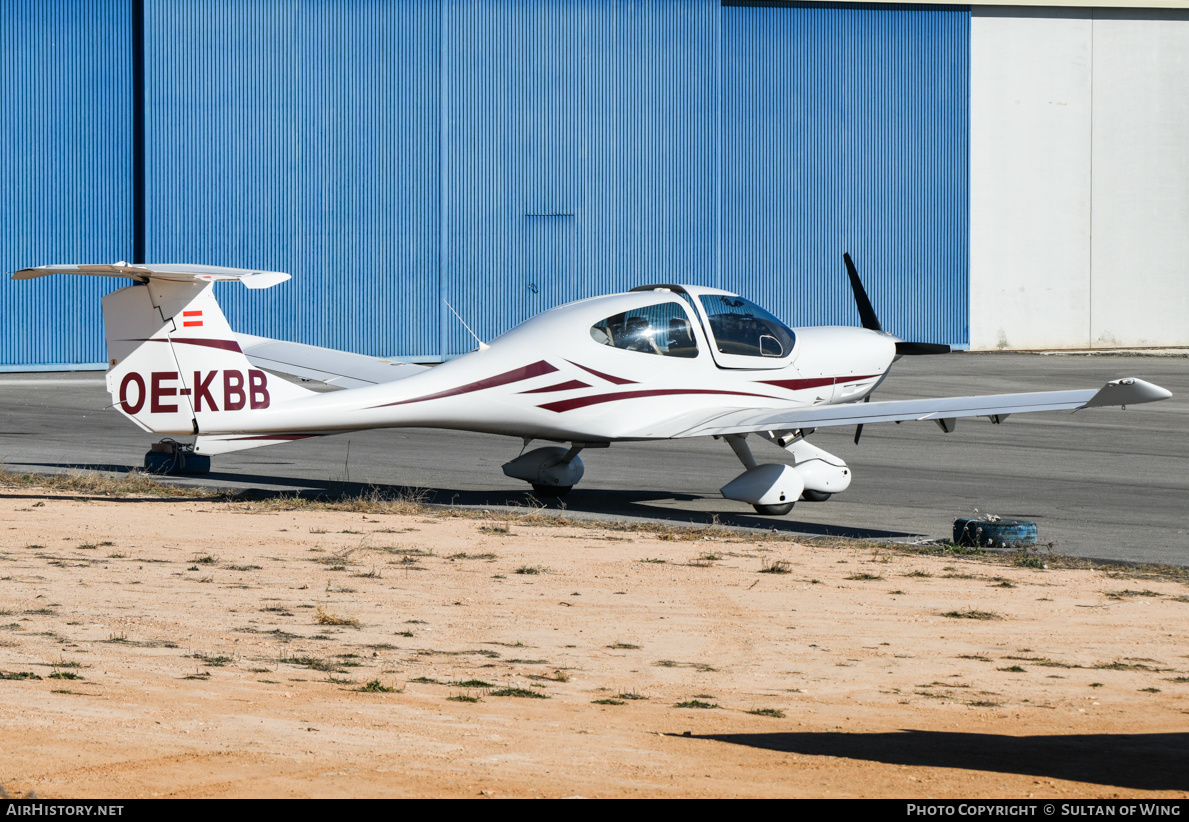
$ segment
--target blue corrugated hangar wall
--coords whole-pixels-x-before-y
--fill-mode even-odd
[[[840,257],[848,249],[859,265],[886,328],[908,338],[963,345],[968,342],[969,198],[969,7],[720,3],[715,1],[519,0],[515,2],[199,2],[195,0],[10,0],[0,7],[4,97],[0,175],[4,189],[0,269],[61,262],[192,262],[290,271],[293,281],[262,293],[217,285],[233,326],[254,333],[380,355],[434,359],[466,352],[474,343],[444,306],[446,300],[487,339],[552,305],[655,281],[718,285],[755,298],[792,324],[858,324]],[[104,362],[98,295],[120,285],[117,281],[49,278],[3,285],[2,369]]]

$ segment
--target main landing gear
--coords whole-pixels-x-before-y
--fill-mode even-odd
[[[562,497],[584,476],[584,465],[578,453],[587,448],[609,448],[608,442],[574,442],[569,449],[559,446],[546,446],[523,454],[502,466],[505,475],[529,482],[538,497]]]
[[[802,493],[801,500],[808,502],[825,502],[833,495],[829,493],[808,489],[805,489]]]
[[[757,464],[744,435],[728,435],[724,437],[746,470],[720,490],[724,498],[750,503],[759,515],[782,516],[790,512],[797,501],[824,502],[833,494],[844,490],[850,485],[851,473],[843,460],[807,442],[804,436],[812,431],[797,430],[792,432],[760,432],[761,436],[789,452],[794,457],[794,465],[778,464]]]
[[[793,465],[779,463],[757,464],[744,434],[724,436],[746,470],[720,489],[723,497],[750,503],[759,515],[782,516],[789,514],[797,501],[823,502],[849,486],[851,478],[849,469],[843,460],[807,442],[804,437],[811,431],[798,430],[791,432],[760,432],[760,436],[782,448],[793,457]],[[569,448],[557,445],[541,447],[520,455],[502,466],[505,475],[530,483],[539,498],[553,498],[565,496],[584,476],[584,465],[578,453],[587,448],[604,448],[610,445],[606,442],[573,442]]]
[[[149,451],[145,454],[143,466],[146,472],[156,474],[195,475],[207,474],[210,470],[211,461],[210,456],[195,454],[193,444],[178,442],[171,438],[165,438],[151,446]]]

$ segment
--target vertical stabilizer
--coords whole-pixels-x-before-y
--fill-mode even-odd
[[[313,393],[250,365],[215,299],[211,282],[179,282],[151,279],[147,284],[126,287],[106,296],[103,301],[110,370],[106,382],[116,408],[148,432],[193,435],[217,427],[217,417],[227,412],[264,411],[279,402],[307,396]]]
[[[146,431],[173,434],[194,434],[196,427],[192,408],[180,382],[181,369],[174,355],[169,335],[173,325],[172,319],[164,319],[153,301],[148,286],[128,286],[107,295],[102,301],[108,349],[107,387],[118,410]]]

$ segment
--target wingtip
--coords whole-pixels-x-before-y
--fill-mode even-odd
[[[1166,400],[1173,396],[1171,392],[1164,388],[1138,378],[1129,377],[1109,382],[1101,389],[1082,407],[1084,408],[1110,406],[1122,406]]]
[[[1142,397],[1134,402],[1152,402],[1168,399],[1173,396],[1170,390],[1138,378],[1126,378],[1108,383],[1108,385],[1115,385],[1126,386],[1136,395]]]
[[[28,280],[46,276],[53,272],[50,269],[54,268],[51,266],[43,266],[41,267],[28,267],[13,271],[11,274],[11,280]]]
[[[1135,383],[1141,385],[1152,397],[1150,401],[1158,401],[1172,398],[1172,392],[1162,387],[1139,379],[1135,379]]]

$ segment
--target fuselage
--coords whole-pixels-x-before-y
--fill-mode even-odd
[[[356,430],[377,427],[436,427],[563,441],[594,442],[667,438],[738,408],[777,409],[861,400],[881,381],[895,357],[895,337],[863,329],[844,327],[788,328],[757,306],[719,289],[668,286],[583,300],[549,310],[504,333],[487,346],[398,382],[315,395],[255,410],[196,414],[199,433],[212,435]]]

